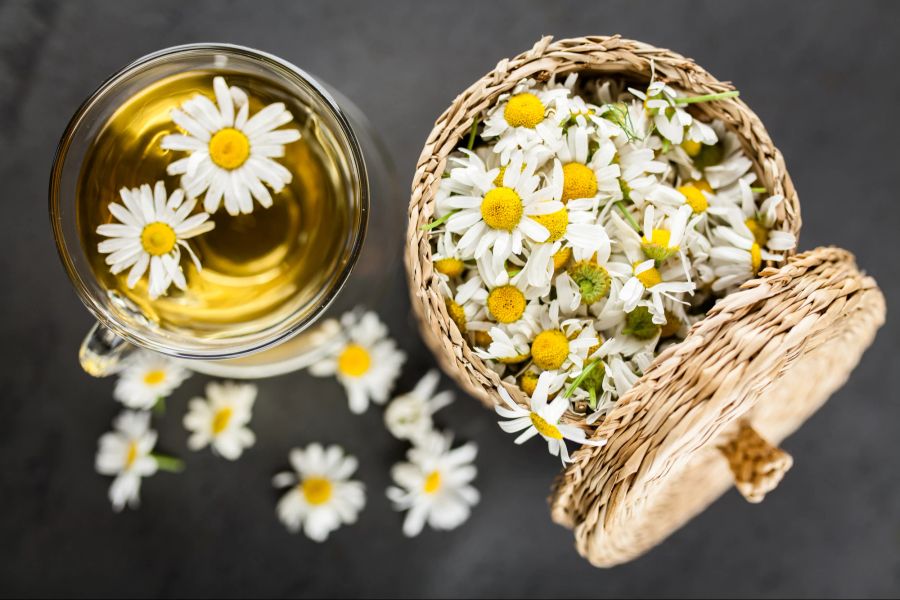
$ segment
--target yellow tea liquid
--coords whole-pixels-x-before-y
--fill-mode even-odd
[[[148,319],[164,329],[210,339],[253,333],[273,325],[309,302],[328,282],[338,263],[345,259],[344,245],[352,219],[341,162],[330,134],[312,110],[269,81],[227,72],[196,71],[165,78],[127,99],[102,128],[85,158],[77,188],[77,223],[83,245],[97,279],[111,296],[126,299]],[[254,202],[253,214],[230,216],[222,206],[211,216],[215,229],[187,241],[201,261],[202,271],[197,270],[185,251],[180,262],[188,283],[185,292],[172,285],[165,296],[150,300],[147,274],[130,290],[126,283],[128,270],[114,276],[96,246],[105,238],[95,233],[99,224],[115,222],[107,206],[112,202],[120,202],[119,189],[164,180],[169,194],[179,186],[179,177],[166,175],[166,165],[188,154],[160,149],[160,141],[166,134],[178,132],[168,112],[199,92],[215,101],[212,86],[214,76],[223,75],[228,84],[243,88],[250,97],[250,116],[272,102],[284,102],[295,120],[281,127],[301,130],[301,140],[285,145],[285,157],[276,159],[292,173],[294,179],[280,193],[273,193],[274,205],[267,209]],[[202,211],[202,193],[194,212]]]

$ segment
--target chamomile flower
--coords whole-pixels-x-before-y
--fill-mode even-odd
[[[199,450],[209,445],[215,453],[229,460],[237,460],[246,448],[253,446],[255,442],[255,435],[247,426],[251,419],[253,406],[257,393],[257,387],[252,384],[242,384],[231,382],[209,382],[206,387],[206,398],[196,397],[189,402],[189,409],[183,420],[184,427],[191,432],[188,442],[188,447],[193,450]]]
[[[380,405],[386,402],[406,357],[404,353],[396,348],[395,341],[387,337],[387,329],[374,313],[368,312],[359,317],[352,313],[345,314],[341,319],[346,341],[332,352],[310,367],[310,373],[316,376],[336,376],[347,392],[351,412],[358,414],[363,413],[368,407],[370,400]]]
[[[188,252],[198,271],[202,266],[186,241],[215,228],[206,212],[192,213],[197,202],[192,199],[184,201],[184,193],[180,188],[167,197],[164,181],[158,181],[153,188],[146,184],[134,189],[121,188],[120,193],[122,204],[110,203],[108,208],[118,223],[108,223],[97,226],[97,233],[108,238],[98,244],[98,252],[108,255],[105,261],[114,275],[129,269],[126,284],[132,289],[149,270],[148,295],[153,300],[164,294],[173,283],[182,290],[188,287],[180,264],[182,247]]]
[[[560,457],[563,464],[571,462],[565,440],[584,445],[603,446],[607,441],[587,438],[583,429],[559,422],[568,407],[569,400],[561,394],[551,401],[548,400],[549,389],[554,376],[553,372],[543,372],[539,377],[530,401],[530,408],[525,408],[516,403],[502,385],[497,389],[505,405],[497,405],[495,409],[498,415],[507,420],[499,422],[501,428],[508,433],[522,432],[515,440],[515,444],[521,444],[539,434],[547,443],[550,454]]]
[[[530,358],[531,346],[529,338],[523,333],[515,331],[507,331],[504,327],[494,326],[488,332],[490,342],[487,348],[475,348],[475,354],[481,358],[489,360],[497,361],[503,364],[518,364]]]
[[[158,401],[167,397],[185,380],[191,375],[191,371],[185,368],[175,361],[157,353],[146,351],[138,351],[127,358],[114,389],[114,398],[131,409],[147,410],[156,405]]]
[[[762,248],[748,227],[741,223],[737,223],[732,226],[718,226],[713,231],[713,246],[710,253],[710,259],[715,272],[716,279],[711,286],[714,291],[725,290],[739,285],[750,279],[756,277],[762,267],[764,261],[772,261],[777,262],[783,260],[783,256],[768,251]]]
[[[664,324],[665,320],[663,304],[663,297],[676,301],[681,301],[677,294],[688,294],[694,292],[695,284],[691,282],[666,279],[659,269],[655,265],[655,260],[649,259],[643,262],[635,263],[633,276],[626,282],[621,291],[620,298],[626,313],[634,310],[645,296],[645,292],[651,294],[653,321],[658,324]],[[664,271],[668,276],[673,277],[681,274],[678,268],[670,268]]]
[[[166,135],[160,143],[163,149],[189,153],[188,156],[170,163],[167,170],[170,175],[181,175],[184,188],[192,199],[204,192],[204,209],[213,214],[224,200],[225,210],[232,215],[252,213],[254,200],[267,209],[274,201],[266,185],[277,194],[292,180],[291,172],[274,159],[284,156],[284,146],[301,138],[299,129],[278,129],[294,119],[282,102],[272,103],[250,116],[250,101],[245,91],[235,86],[228,87],[223,77],[214,77],[213,82],[214,102],[204,94],[198,94],[171,111],[172,120],[184,132]]]
[[[597,139],[592,137],[594,129],[577,125],[569,128],[557,153],[559,163],[562,165],[558,174],[554,171],[553,175],[554,197],[566,203],[572,200],[598,197],[605,198],[620,199],[623,193],[618,179],[621,173],[619,165],[612,162],[616,155],[616,146],[611,140],[602,138]],[[596,149],[591,147],[592,142],[597,145]]]
[[[109,498],[115,511],[121,511],[126,505],[136,508],[139,503],[141,480],[156,473],[158,469],[157,461],[151,454],[157,439],[157,433],[150,429],[150,414],[145,412],[123,411],[113,422],[114,431],[106,433],[100,439],[94,466],[99,474],[115,477],[109,489]]]
[[[721,122],[715,122],[713,126],[719,141],[713,145],[704,145],[694,160],[695,164],[702,169],[703,176],[715,190],[725,188],[747,175],[753,165],[744,153],[739,139],[736,134],[726,129]]]
[[[385,424],[389,432],[399,439],[418,440],[431,431],[433,426],[432,414],[453,402],[453,394],[449,390],[435,394],[440,377],[438,371],[432,369],[417,383],[413,390],[396,397],[387,405],[384,415]]]
[[[407,462],[398,463],[392,468],[391,475],[396,485],[387,488],[387,495],[397,511],[406,511],[402,532],[409,537],[417,536],[427,524],[435,530],[450,530],[459,526],[469,518],[471,508],[479,502],[479,493],[471,484],[478,472],[473,463],[477,455],[477,446],[472,442],[452,449],[452,435],[432,432],[407,452]]]
[[[293,449],[288,456],[294,472],[282,472],[273,477],[273,484],[277,489],[289,488],[277,504],[277,515],[288,530],[295,533],[302,529],[307,537],[316,542],[323,542],[334,531],[342,525],[355,523],[358,515],[365,505],[365,490],[361,482],[350,479],[357,469],[357,460],[352,456],[346,455],[341,447],[334,445],[325,448],[315,442],[304,449]]]
[[[525,315],[524,324],[528,331],[527,336],[531,341],[530,353],[534,366],[543,371],[565,371],[580,370],[591,348],[601,344],[589,319],[561,317],[559,303],[553,300],[547,306],[532,305]]]
[[[731,197],[737,196],[734,204],[720,208],[722,215],[735,230],[744,238],[752,236],[758,245],[773,252],[792,250],[796,247],[796,238],[791,232],[775,230],[778,214],[778,207],[783,203],[784,199],[782,195],[772,195],[761,203],[757,203],[747,177],[737,182],[736,190],[729,190]]]
[[[529,79],[518,84],[510,94],[501,95],[497,106],[488,113],[482,133],[483,138],[499,138],[494,145],[494,151],[501,155],[501,160],[505,163],[515,150],[528,149],[542,144],[552,148],[558,145],[561,133],[560,127],[553,118],[547,118],[551,111],[555,110],[554,104],[557,99],[566,97],[569,92],[565,88],[550,89],[536,87],[534,81]]]

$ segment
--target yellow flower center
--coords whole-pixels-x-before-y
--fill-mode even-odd
[[[175,247],[177,239],[174,229],[170,225],[157,221],[148,224],[144,227],[141,233],[141,243],[144,250],[149,254],[153,256],[160,256],[171,252]]]
[[[473,332],[473,341],[475,345],[486,348],[492,343],[492,339],[489,334],[485,331],[480,330]]]
[[[233,409],[229,407],[223,407],[214,414],[212,422],[212,431],[213,435],[219,435],[227,428],[233,414]]]
[[[488,295],[487,304],[488,309],[492,316],[500,323],[511,323],[516,321],[521,317],[525,310],[526,306],[526,300],[523,293],[519,289],[513,285],[505,285],[494,288]]]
[[[692,208],[694,213],[701,213],[706,211],[709,206],[708,200],[702,190],[697,186],[693,184],[688,184],[677,188],[677,189],[685,198],[686,203]]]
[[[532,371],[528,371],[519,378],[519,386],[526,395],[530,398],[534,393],[538,380],[538,375]]]
[[[441,485],[441,474],[436,470],[428,474],[423,484],[423,491],[427,494],[433,494],[438,491]]]
[[[303,495],[307,503],[314,506],[322,505],[328,502],[332,495],[333,487],[331,483],[328,479],[321,477],[309,477],[302,482],[300,486]]]
[[[136,441],[132,440],[129,443],[126,455],[125,466],[125,470],[129,470],[137,458],[138,454],[138,445]]]
[[[560,440],[564,437],[558,427],[550,423],[535,412],[531,412],[530,417],[532,424],[543,437]]]
[[[504,187],[498,187],[486,192],[481,205],[481,213],[484,221],[490,228],[508,231],[512,231],[520,221],[524,211],[523,205],[520,196],[512,189]]]
[[[563,247],[553,255],[554,270],[557,271],[564,269],[572,258],[573,252],[571,247]]]
[[[530,358],[530,353],[523,353],[525,354],[514,355],[516,356],[505,357],[494,359],[498,362],[502,364],[511,365],[520,363]]]
[[[659,263],[667,259],[673,255],[679,250],[678,246],[670,246],[671,234],[670,230],[660,229],[653,229],[649,241],[645,235],[642,239],[642,249],[647,257],[656,261]]]
[[[567,210],[564,208],[558,211],[552,213],[537,215],[533,215],[531,218],[545,227],[549,230],[550,235],[546,242],[554,242],[562,238],[565,234],[569,223]]]
[[[560,368],[568,356],[569,352],[569,343],[565,334],[558,330],[548,330],[542,332],[536,336],[531,345],[531,352],[534,363],[537,367],[543,370],[554,370]]]
[[[758,273],[761,267],[762,263],[761,248],[758,243],[754,242],[751,247],[750,251],[751,261],[752,270],[754,274]]]
[[[562,201],[565,202],[572,199],[585,198],[592,198],[597,194],[598,188],[598,184],[596,176],[592,169],[580,163],[568,163],[563,168],[563,182]]]
[[[155,370],[152,370],[145,373],[143,379],[144,383],[149,386],[155,386],[160,384],[165,381],[166,375],[166,371],[159,369]]]
[[[635,276],[645,288],[650,288],[663,282],[659,271],[656,267],[652,267],[639,273],[635,272]],[[640,264],[640,261],[633,264],[635,268]]]
[[[443,258],[434,262],[435,269],[440,273],[452,278],[460,276],[465,268],[465,264],[462,260],[455,258]]]
[[[241,166],[250,157],[250,141],[244,133],[231,127],[226,127],[215,133],[209,141],[208,148],[212,162],[223,169],[232,170]]]
[[[533,94],[528,92],[515,95],[510,98],[504,111],[504,117],[507,123],[512,127],[520,127],[533,128],[543,121],[544,117],[545,107],[539,98]]]
[[[352,377],[359,377],[365,374],[369,369],[371,365],[371,358],[369,352],[359,344],[349,343],[339,355],[337,367],[339,373],[345,376]]]
[[[466,326],[467,322],[465,312],[463,307],[453,300],[449,298],[444,300],[450,317],[457,326],[462,334],[466,334]]]
[[[702,148],[702,143],[691,140],[684,140],[681,145],[683,149],[684,149],[688,156],[693,157],[697,156],[700,152]]]
[[[760,246],[764,246],[768,241],[769,234],[768,229],[764,226],[755,218],[751,217],[746,220],[745,224],[752,234],[756,243]]]

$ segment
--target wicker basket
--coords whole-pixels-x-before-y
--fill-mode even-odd
[[[610,566],[632,559],[649,549],[702,510],[732,484],[750,501],[757,502],[774,487],[791,464],[791,457],[774,446],[793,431],[844,382],[884,319],[884,300],[874,281],[857,270],[852,255],[837,248],[822,248],[791,257],[780,267],[769,266],[740,290],[719,301],[705,319],[693,326],[685,340],[663,351],[637,383],[594,431],[577,415],[569,412],[563,419],[587,428],[593,436],[609,439],[605,447],[582,447],[556,482],[550,501],[553,520],[575,530],[577,550],[596,566]],[[491,406],[499,402],[500,378],[475,355],[449,316],[433,275],[429,237],[421,228],[433,215],[435,194],[449,154],[457,147],[476,116],[524,78],[546,79],[553,74],[577,72],[619,76],[646,83],[654,65],[656,77],[695,95],[731,90],[690,60],[669,51],[615,36],[552,41],[548,36],[514,59],[505,60],[461,94],[437,121],[417,164],[409,210],[406,263],[414,311],[425,341],[445,371],[470,394]],[[798,199],[781,157],[757,116],[739,99],[693,105],[692,112],[701,119],[721,119],[739,136],[763,186],[785,197],[779,218],[786,229],[799,234],[800,222]],[[527,401],[517,387],[503,384],[520,404]]]

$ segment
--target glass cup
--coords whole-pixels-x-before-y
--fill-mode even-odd
[[[372,282],[367,269],[340,303],[336,301],[360,255],[365,240],[370,208],[370,187],[387,198],[393,168],[359,110],[291,63],[260,51],[228,44],[192,44],[165,49],[138,59],[108,79],[82,105],[71,120],[59,145],[52,170],[50,190],[50,215],[59,255],[79,296],[98,321],[80,346],[79,359],[85,371],[97,377],[113,373],[121,366],[123,358],[139,347],[181,359],[192,369],[222,376],[254,378],[280,374],[306,366],[316,360],[338,336],[340,328],[335,318],[319,320],[324,314],[350,308],[372,293]],[[125,100],[155,82],[183,72],[221,69],[270,80],[288,91],[313,113],[329,138],[346,194],[338,200],[345,202],[350,221],[341,241],[340,255],[318,289],[289,314],[261,329],[216,338],[203,338],[167,329],[147,318],[130,301],[100,285],[91,268],[76,223],[76,188],[85,156],[102,127]],[[390,253],[400,245],[386,241],[395,237],[391,218],[377,230],[383,242],[375,245],[371,260],[392,262]],[[374,167],[374,177],[370,178],[367,161]]]

